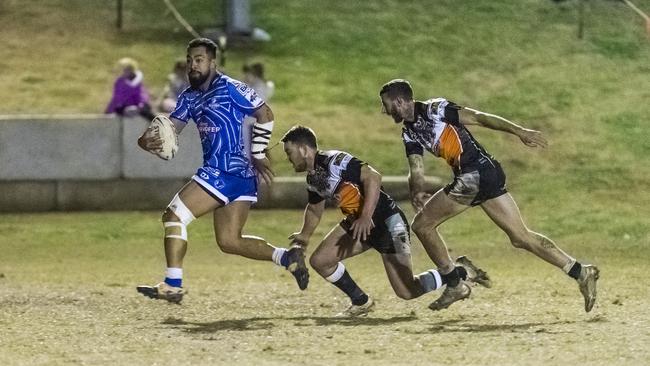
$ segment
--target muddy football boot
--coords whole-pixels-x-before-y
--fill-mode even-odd
[[[179,287],[174,287],[169,285],[164,282],[162,282],[154,286],[150,286],[142,285],[137,287],[137,291],[145,296],[155,299],[160,299],[165,300],[169,302],[179,304],[182,300],[185,293],[184,289]]]
[[[339,318],[354,317],[360,317],[367,316],[368,313],[373,310],[375,304],[374,300],[370,297],[368,297],[368,301],[362,305],[356,305],[352,304],[345,310],[335,315],[335,317]]]
[[[304,249],[299,246],[293,246],[288,252],[289,264],[286,269],[295,277],[300,290],[304,290],[308,287],[309,279],[309,274],[308,269],[305,263],[305,258]]]
[[[581,269],[580,275],[576,282],[578,282],[580,291],[584,298],[585,302],[585,311],[589,313],[595,304],[597,292],[596,283],[599,278],[599,270],[596,266],[592,265],[583,265]]]
[[[470,259],[465,256],[461,256],[456,259],[456,265],[460,266],[466,270],[467,276],[463,279],[468,282],[478,284],[487,288],[491,288],[492,284],[489,276],[486,272],[474,265]]]
[[[430,304],[429,307],[431,310],[436,311],[448,308],[452,304],[457,301],[465,299],[470,296],[471,292],[471,287],[461,280],[457,286],[453,287],[447,286],[443,292],[440,297]]]

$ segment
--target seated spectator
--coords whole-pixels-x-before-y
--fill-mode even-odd
[[[264,64],[257,62],[244,65],[243,70],[244,74],[243,81],[255,90],[256,92],[263,100],[268,101],[273,95],[275,87],[274,83],[265,79],[264,70]]]
[[[138,114],[150,121],[154,117],[149,104],[149,95],[143,84],[143,73],[139,70],[137,62],[130,58],[123,58],[118,61],[117,65],[121,73],[114,83],[112,98],[106,108],[105,113],[109,114],[114,113],[118,115],[130,117]]]
[[[167,83],[164,88],[163,91],[158,99],[157,105],[160,111],[167,114],[171,113],[175,108],[178,97],[185,89],[189,87],[189,82],[187,78],[187,63],[184,59],[180,59],[175,62],[173,72],[167,76]]]

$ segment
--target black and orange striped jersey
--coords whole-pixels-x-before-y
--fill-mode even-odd
[[[318,151],[315,157],[314,170],[308,173],[306,177],[309,203],[315,204],[327,199],[334,199],[345,216],[353,215],[358,216],[363,206],[363,185],[361,181],[361,168],[365,163],[346,152],[334,150]],[[379,199],[373,215],[373,220],[383,220],[397,212],[397,207],[394,200],[381,189]]]
[[[424,148],[434,155],[444,159],[452,168],[456,174],[474,170],[480,158],[492,159],[485,149],[476,141],[465,126],[460,123],[458,112],[462,107],[443,98],[436,98],[423,102],[416,101],[414,109],[415,122],[404,122],[402,137],[405,147],[407,156],[413,154],[423,155]]]

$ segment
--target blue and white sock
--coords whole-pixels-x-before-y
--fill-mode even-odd
[[[183,268],[180,268],[168,267],[166,270],[166,276],[164,282],[169,285],[175,287],[182,287]]]
[[[275,248],[273,253],[272,256],[272,261],[279,266],[282,266],[286,268],[290,265],[289,261],[288,250],[284,248]]]

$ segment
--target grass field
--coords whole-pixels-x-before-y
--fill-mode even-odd
[[[404,2],[389,0],[363,2],[252,0],[254,22],[274,37],[270,43],[233,47],[228,53],[225,71],[238,78],[244,60],[255,59],[266,62],[269,76],[278,87],[271,105],[277,117],[277,137],[296,121],[315,127],[323,145],[346,149],[374,163],[384,174],[405,174],[401,145],[395,141],[400,130],[379,113],[378,88],[389,79],[403,77],[412,80],[418,99],[442,95],[459,103],[494,112],[546,133],[552,146],[542,154],[522,148],[515,139],[490,132],[476,132],[481,142],[507,165],[508,171],[534,170],[566,176],[598,176],[610,183],[613,176],[625,175],[631,187],[640,185],[647,190],[650,168],[637,164],[637,156],[650,152],[643,133],[648,127],[650,80],[650,45],[639,17],[620,3],[602,0],[587,2],[585,39],[576,38],[576,1],[570,1],[559,5],[549,0],[495,1],[441,0],[432,5],[424,0]],[[13,87],[0,89],[0,114],[23,113],[101,113],[109,98],[116,60],[127,55],[139,60],[152,91],[160,90],[175,58],[184,56],[184,49],[189,37],[159,0],[124,1],[125,15],[123,31],[116,30],[114,2],[74,0],[4,0],[0,5],[0,44],[7,52],[0,62],[0,83]],[[217,0],[174,0],[174,4],[197,30],[217,26],[221,21]],[[291,173],[278,150],[275,154],[280,174]],[[441,164],[432,165],[434,174],[447,174],[448,169]],[[638,6],[650,12],[650,0],[636,0]]]
[[[271,364],[344,365],[357,364],[398,365],[487,365],[546,365],[569,364],[609,365],[642,365],[650,358],[650,317],[647,312],[650,299],[647,281],[649,247],[631,239],[625,245],[573,239],[573,233],[540,227],[578,259],[597,263],[602,268],[598,301],[592,313],[586,314],[576,284],[559,271],[508,245],[505,236],[494,229],[480,210],[474,210],[461,220],[453,220],[443,228],[454,254],[467,254],[490,273],[495,283],[492,289],[475,288],[471,298],[437,314],[426,309],[437,293],[410,301],[399,300],[391,291],[378,256],[374,251],[346,261],[346,265],[359,284],[378,300],[376,311],[362,319],[338,319],[333,316],[348,304],[340,292],[313,272],[309,289],[301,293],[288,273],[269,263],[251,261],[219,252],[214,243],[210,217],[199,220],[190,227],[190,248],[186,261],[186,285],[190,291],[181,307],[146,299],[135,292],[135,285],[160,281],[164,265],[157,212],[2,215],[0,222],[3,247],[0,263],[0,365],[54,365],[75,364],[162,365]],[[258,211],[253,211],[246,231],[286,246],[285,237],[300,226],[300,211]],[[414,267],[417,272],[432,267],[419,242],[414,245]],[[309,253],[340,215],[329,210],[315,237]]]

